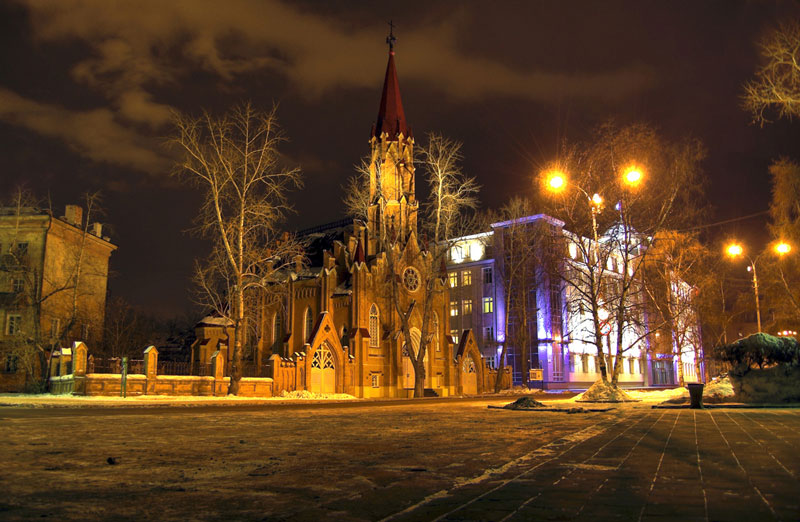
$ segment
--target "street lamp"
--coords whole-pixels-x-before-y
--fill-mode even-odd
[[[753,274],[753,284],[756,307],[757,328],[759,333],[762,332],[758,286],[758,281],[756,264],[759,260],[767,251],[763,252],[754,258],[745,255],[743,247],[738,243],[731,243],[726,248],[726,252],[728,256],[734,259],[743,256],[749,263],[747,270]],[[780,241],[773,246],[773,250],[780,258],[791,251],[791,245],[783,241]]]

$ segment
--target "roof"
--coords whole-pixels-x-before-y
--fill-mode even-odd
[[[406,137],[410,137],[411,133],[407,124],[402,103],[394,57],[394,51],[390,50],[378,116],[377,121],[372,133],[372,137],[380,137],[384,132],[387,133],[389,140],[394,140],[401,133]]]

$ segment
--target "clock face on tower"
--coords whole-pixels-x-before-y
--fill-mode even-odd
[[[403,282],[407,290],[411,292],[415,291],[419,288],[420,282],[420,276],[417,270],[413,267],[409,267],[404,270],[403,276]]]

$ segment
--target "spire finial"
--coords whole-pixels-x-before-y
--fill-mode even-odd
[[[387,23],[390,27],[390,32],[386,39],[386,42],[389,46],[389,50],[393,55],[393,49],[395,41],[396,43],[396,38],[393,34],[393,30],[395,26],[392,20],[391,20]]]

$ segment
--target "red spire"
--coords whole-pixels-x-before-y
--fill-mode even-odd
[[[385,78],[379,112],[376,125],[373,130],[373,137],[380,137],[383,132],[387,132],[389,140],[395,140],[400,132],[406,137],[410,137],[411,133],[407,124],[402,104],[394,57],[394,52],[390,46],[389,58]]]

